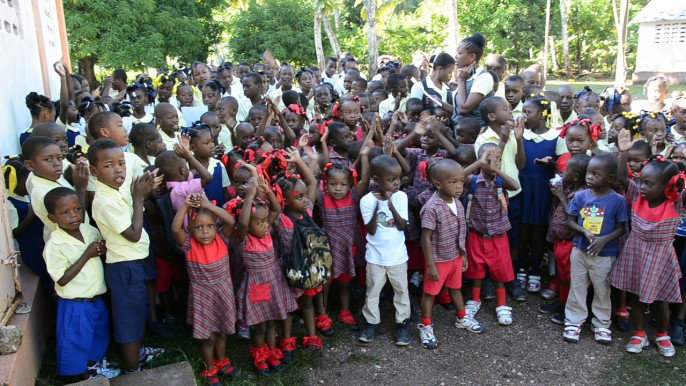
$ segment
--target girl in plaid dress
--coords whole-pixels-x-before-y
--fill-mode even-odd
[[[187,269],[190,282],[187,318],[188,324],[192,326],[194,338],[203,340],[201,351],[206,369],[200,372],[208,385],[217,385],[221,383],[219,377],[224,375],[234,378],[237,374],[226,355],[226,347],[225,334],[233,334],[236,319],[233,287],[229,267],[229,255],[226,243],[233,232],[235,221],[228,213],[212,204],[204,194],[190,194],[177,213],[172,224],[172,231],[180,248],[186,252]],[[218,233],[217,217],[225,224]],[[188,230],[183,230],[183,223],[188,213]]]
[[[358,183],[356,169],[330,163],[325,166],[323,174],[323,189],[319,193],[316,202],[320,210],[322,227],[328,238],[331,246],[333,279],[337,281],[341,304],[341,309],[338,316],[339,321],[348,325],[352,331],[358,331],[359,327],[350,311],[351,283],[356,274],[355,267],[355,258],[358,253],[364,254],[363,247],[364,243],[362,233],[358,221],[360,197],[364,196],[367,192],[369,184],[369,177],[363,178]],[[328,296],[329,285],[325,285],[323,297],[325,309]]]
[[[281,361],[283,354],[276,344],[275,320],[286,320],[288,313],[297,309],[297,304],[290,290],[275,256],[273,243],[269,230],[280,214],[281,208],[263,175],[257,178],[251,177],[246,188],[244,200],[233,200],[226,210],[235,216],[238,224],[234,241],[237,252],[242,258],[246,271],[236,296],[238,318],[254,328],[250,352],[259,376],[269,376],[270,370],[283,373],[284,367]],[[267,195],[269,203],[256,196],[258,190]]]
[[[681,276],[678,259],[672,245],[673,239],[680,220],[680,214],[684,211],[682,194],[685,180],[683,163],[674,163],[655,153],[647,161],[641,172],[641,184],[640,189],[633,181],[629,182],[627,196],[631,201],[632,219],[632,231],[609,276],[609,281],[613,286],[636,295],[637,299],[634,303],[631,312],[635,332],[626,347],[629,353],[639,353],[650,344],[644,330],[643,319],[646,304],[651,304],[657,320],[656,341],[659,353],[666,357],[675,356],[675,350],[667,333],[669,321],[668,303],[682,303],[679,282]],[[623,176],[627,176],[626,155],[631,145],[628,131],[624,130],[619,134],[618,145],[620,152],[619,173]]]

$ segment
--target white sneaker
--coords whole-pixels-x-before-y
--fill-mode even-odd
[[[496,308],[496,312],[498,323],[501,325],[510,325],[513,323],[512,312],[512,308],[507,306],[501,306]]]
[[[520,285],[522,289],[526,289],[527,277],[526,273],[521,272],[516,274],[516,278],[519,282]]]
[[[470,300],[466,303],[465,308],[465,310],[467,314],[473,317],[480,310],[481,306],[481,302],[477,302],[472,300]]]
[[[529,292],[538,293],[541,289],[541,277],[539,276],[532,276],[530,275],[528,279],[528,283],[527,290]]]
[[[594,328],[594,336],[596,341],[603,344],[608,344],[612,342],[612,334],[610,330],[605,328]]]
[[[659,354],[664,357],[673,357],[675,354],[675,349],[671,342],[671,338],[669,336],[666,336],[662,337],[656,338],[656,342]],[[666,346],[663,346],[659,343],[662,341],[668,341],[670,345]]]
[[[579,325],[566,325],[564,330],[563,337],[564,340],[571,343],[578,343],[580,336],[581,330],[581,326]]]
[[[626,346],[626,351],[630,353],[641,353],[643,349],[649,345],[649,341],[647,337],[632,336]]]
[[[121,370],[119,369],[110,368],[106,367],[107,363],[104,359],[102,363],[97,361],[94,366],[87,367],[87,370],[95,370],[95,374],[92,374],[88,379],[103,377],[110,379],[117,377],[121,374]]]
[[[411,278],[410,283],[417,287],[419,287],[422,281],[422,275],[419,274],[419,272],[414,272]]]
[[[419,324],[418,326],[420,337],[422,347],[429,349],[433,349],[437,347],[437,341],[434,334],[433,329],[431,325],[427,326],[423,325],[424,324]]]
[[[455,324],[456,328],[466,329],[470,332],[477,333],[482,333],[485,329],[481,324],[474,319],[471,315],[467,314],[464,318],[461,319],[457,318]]]

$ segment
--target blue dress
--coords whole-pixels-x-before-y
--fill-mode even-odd
[[[43,255],[45,244],[43,240],[43,230],[44,226],[41,220],[36,217],[20,236],[16,239],[19,245],[21,255],[21,259],[25,265],[29,267],[40,279],[41,286],[48,291],[54,289],[54,282],[48,272]],[[10,197],[7,199],[13,204],[16,209],[20,223],[26,218],[30,203]]]
[[[551,139],[544,139],[537,143],[532,139],[527,139],[527,137],[535,137],[538,135],[531,133],[525,133],[523,143],[526,156],[526,165],[524,169],[520,170],[519,177],[522,190],[522,223],[531,225],[548,226],[552,205],[552,195],[549,186],[550,179],[554,177],[555,169],[548,166],[533,163],[535,159],[542,159],[549,156],[553,158],[553,162],[557,161],[557,156],[556,152],[559,135],[552,138],[554,134],[560,134],[556,132],[549,134],[545,133],[542,137]],[[527,128],[526,131],[531,132]]]
[[[216,162],[213,170],[212,171],[213,179],[211,183],[204,187],[204,190],[206,195],[210,201],[215,201],[217,206],[221,207],[224,203],[224,193],[222,173],[222,165],[220,162]],[[194,178],[201,178],[197,172],[194,176]]]

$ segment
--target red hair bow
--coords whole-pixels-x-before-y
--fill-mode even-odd
[[[340,117],[340,105],[341,104],[337,103],[333,106],[332,111],[332,116],[335,117]]]
[[[235,217],[239,216],[241,211],[242,210],[237,208],[238,204],[243,202],[243,198],[237,197],[228,202],[226,205],[225,210],[231,215]]]
[[[665,195],[669,201],[677,202],[684,185],[686,184],[686,176],[682,170],[677,175],[673,176],[667,184],[665,188]],[[678,183],[679,179],[682,181],[681,188],[679,188]]]
[[[353,180],[353,186],[356,186],[357,184],[358,175],[356,169],[351,167],[349,169],[351,172]]]
[[[599,136],[603,131],[599,124],[598,125],[597,123],[590,126],[589,131],[591,136],[592,142],[597,143]]]
[[[248,162],[254,164],[256,163],[256,158],[255,151],[251,149],[247,149],[246,151],[245,149],[245,155],[247,159]]]
[[[332,123],[334,122],[330,120],[326,120],[320,123],[319,132],[322,137],[325,134],[327,126]]]
[[[276,197],[277,201],[283,209],[285,206],[283,197],[283,193],[281,188],[278,184],[274,184],[271,188],[274,193]]]

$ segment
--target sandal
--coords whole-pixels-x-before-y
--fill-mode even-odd
[[[564,340],[571,343],[578,343],[580,336],[581,330],[581,326],[579,325],[566,325],[564,330],[563,337]]]
[[[512,312],[512,308],[507,306],[501,306],[496,308],[496,312],[498,323],[501,325],[510,325],[513,323]]]
[[[238,377],[238,371],[232,366],[230,361],[228,357],[225,357],[225,359],[221,361],[213,360],[213,364],[215,369],[219,369],[217,373],[221,376],[225,376],[232,379]]]
[[[303,348],[310,348],[316,350],[321,350],[322,348],[322,341],[320,337],[315,335],[316,336],[308,337],[303,337]]]
[[[214,369],[210,371],[204,370],[200,371],[200,376],[204,378],[204,381],[205,385],[210,386],[216,386],[221,385],[221,382],[218,376],[219,369],[215,366]]]
[[[271,352],[265,343],[261,348],[251,347],[249,352],[253,357],[253,364],[256,370],[259,377],[269,378],[270,374],[270,370],[266,362],[271,354]]]
[[[666,357],[673,357],[675,354],[675,349],[671,342],[671,340],[670,336],[665,336],[661,337],[657,337],[656,340],[658,351],[661,356]],[[664,342],[665,340],[668,344],[669,345],[664,345],[659,342]]]
[[[139,356],[139,364],[142,365],[147,364],[151,362],[158,357],[162,355],[166,351],[161,348],[144,347],[140,349]]]

